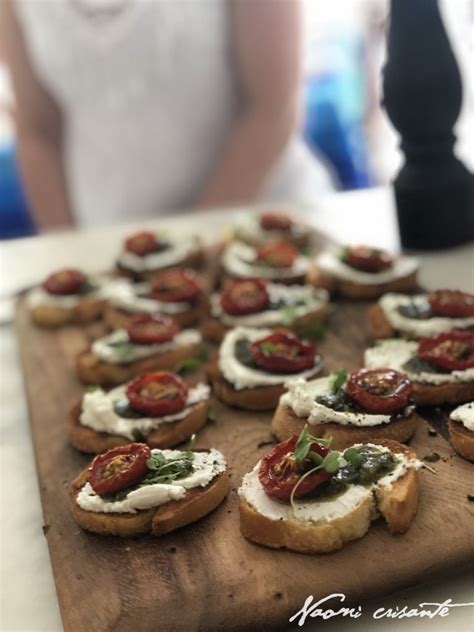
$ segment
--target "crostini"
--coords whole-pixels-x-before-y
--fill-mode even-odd
[[[197,357],[202,351],[202,337],[199,331],[194,329],[187,329],[180,331],[179,327],[170,317],[159,315],[144,315],[131,318],[125,328],[116,330],[105,336],[94,341],[90,348],[79,354],[76,361],[76,368],[79,379],[86,384],[105,385],[119,385],[144,372],[159,370],[173,370],[189,357]]]
[[[141,231],[131,235],[125,240],[123,249],[117,261],[117,267],[119,272],[136,280],[147,280],[161,269],[176,267],[183,267],[196,268],[203,264],[204,252],[198,236],[187,237],[156,231]]]
[[[69,442],[76,448],[87,453],[99,454],[111,448],[139,440],[145,442],[152,448],[171,448],[187,440],[205,425],[208,416],[210,387],[202,382],[189,387],[176,373],[161,371],[142,375],[106,393],[101,387],[93,387],[85,393],[81,401],[72,408],[68,423]]]
[[[311,229],[298,218],[283,211],[273,210],[266,210],[261,212],[246,212],[238,214],[232,226],[231,233],[231,238],[242,242],[252,246],[260,246],[270,241],[281,240],[290,243],[298,249],[307,247],[311,240]]]
[[[372,348],[366,350],[364,356],[365,368],[374,369],[383,367],[405,372],[413,384],[413,399],[417,405],[435,405],[463,403],[474,399],[474,331],[453,331],[417,341],[394,339],[380,341]]]
[[[413,387],[406,375],[393,370],[381,369],[374,370],[360,369],[348,374],[344,369],[329,376],[308,381],[296,380],[287,384],[288,391],[282,396],[272,421],[272,431],[279,440],[284,440],[296,433],[297,435],[307,423],[313,434],[322,437],[332,437],[332,445],[336,448],[343,448],[359,442],[377,442],[384,439],[390,439],[402,443],[406,442],[413,436],[420,421],[419,417],[416,413],[412,398]]]
[[[389,293],[380,298],[378,302],[370,307],[368,311],[369,329],[373,338],[392,338],[398,335],[414,339],[431,336],[457,329],[466,329],[474,327],[474,294],[455,290],[442,289],[436,291],[410,296],[402,294]]]
[[[256,248],[242,242],[233,241],[224,249],[221,260],[221,283],[230,278],[260,278],[289,285],[305,283],[309,265],[309,259],[297,251],[295,247],[286,242],[276,241],[268,243]]]
[[[52,328],[67,324],[78,324],[87,323],[101,317],[106,304],[106,297],[103,290],[106,279],[98,277],[88,276],[79,270],[71,268],[64,268],[49,275],[42,284],[29,291],[26,297],[26,301],[33,321],[38,325]]]
[[[325,553],[337,550],[350,541],[361,538],[368,530],[373,520],[383,515],[391,534],[406,533],[416,513],[418,501],[418,470],[422,465],[413,449],[390,440],[354,445],[342,452],[330,449],[329,442],[313,437],[306,428],[299,435],[295,435],[274,447],[243,479],[239,492],[240,502],[240,528],[244,537],[259,544],[274,548],[284,548],[305,553]]]
[[[208,311],[208,302],[201,279],[190,270],[179,268],[165,269],[157,274],[149,282],[133,283],[127,279],[121,279],[115,283],[108,296],[108,305],[104,312],[104,321],[109,328],[114,329],[121,328],[131,316],[138,314],[148,314],[159,313],[171,316],[182,327],[195,326]]]
[[[466,459],[474,462],[474,400],[460,406],[451,412],[448,423],[449,438],[452,445],[458,453]]]
[[[239,326],[281,328],[286,327],[298,333],[308,333],[311,329],[316,333],[321,329],[320,325],[328,310],[328,293],[324,290],[319,290],[307,285],[298,285],[290,286],[278,283],[271,283],[261,279],[234,279],[226,282],[221,292],[212,295],[210,301],[210,317],[202,322],[202,334],[211,341],[220,342],[226,333],[231,329]]]
[[[73,517],[83,529],[102,535],[135,536],[149,533],[160,536],[201,519],[215,509],[223,500],[228,492],[229,482],[225,458],[218,450],[166,450],[152,449],[144,443],[133,443],[110,450],[94,458],[90,466],[81,472],[70,485],[69,494]]]
[[[235,407],[253,411],[274,409],[284,390],[284,384],[290,379],[314,377],[322,369],[322,360],[315,346],[311,343],[300,339],[290,332],[274,332],[269,329],[259,329],[239,327],[227,332],[219,349],[217,358],[208,365],[208,375],[214,393],[222,402]]]
[[[310,270],[309,277],[310,282],[317,287],[324,287],[332,294],[337,294],[343,297],[358,300],[377,298],[387,292],[408,292],[416,288],[419,263],[416,258],[405,256],[393,256],[382,249],[365,246],[348,246],[341,248],[333,248],[321,254],[316,260],[314,267]]]

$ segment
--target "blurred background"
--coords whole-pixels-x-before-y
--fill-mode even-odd
[[[397,138],[381,107],[381,69],[384,62],[386,33],[389,9],[389,0],[340,0],[322,3],[314,0],[306,0],[305,7],[306,48],[305,53],[304,120],[301,132],[310,148],[323,156],[331,168],[337,190],[347,190],[378,186],[389,183],[396,172],[401,159],[397,146]],[[15,97],[12,90],[7,66],[2,62],[0,46],[0,240],[34,234],[35,228],[28,209],[15,161],[15,132],[14,119]],[[464,84],[463,108],[456,130],[458,138],[457,153],[471,170],[474,165],[474,66],[473,62],[474,30],[474,3],[470,0],[440,0],[444,22],[459,64]]]

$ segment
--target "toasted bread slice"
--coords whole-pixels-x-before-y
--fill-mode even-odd
[[[353,508],[349,508],[344,516],[329,521],[323,520],[316,522],[304,521],[291,517],[279,520],[272,520],[261,514],[242,497],[240,497],[240,526],[242,534],[249,540],[274,548],[284,548],[305,553],[325,553],[341,549],[343,545],[353,540],[361,538],[368,530],[372,522],[380,514],[384,517],[391,533],[403,533],[408,529],[416,513],[418,500],[418,475],[416,470],[410,469],[389,487],[377,486],[375,494],[370,494]],[[411,458],[417,457],[414,451],[393,441],[378,441],[378,445],[383,445],[394,452],[400,452]]]
[[[182,329],[194,326],[200,322],[205,317],[208,312],[208,299],[204,297],[200,301],[195,304],[190,305],[186,311],[171,314],[173,319]],[[129,319],[134,316],[138,315],[138,313],[132,313],[109,304],[105,309],[103,316],[105,325],[111,330],[123,328]]]
[[[205,487],[199,487],[188,490],[184,498],[177,501],[171,501],[158,507],[139,511],[134,514],[108,513],[93,512],[82,509],[77,503],[77,495],[88,479],[88,469],[84,469],[69,486],[69,494],[73,516],[78,524],[84,529],[102,535],[115,535],[123,537],[137,536],[148,533],[155,535],[163,535],[200,519],[215,509],[223,500],[228,492],[229,484],[229,479],[227,471],[218,475]]]
[[[188,414],[182,419],[172,422],[167,422],[162,424],[148,434],[145,442],[152,448],[172,448],[187,440],[196,433],[206,424],[209,406],[209,401],[205,400],[190,407]],[[120,445],[125,445],[133,441],[126,437],[97,431],[80,423],[81,403],[79,402],[71,409],[68,420],[68,435],[70,443],[79,450],[86,453],[99,454]]]
[[[31,317],[34,323],[42,327],[53,328],[68,324],[85,324],[101,317],[107,303],[106,299],[100,298],[81,297],[74,307],[62,307],[50,305],[44,305],[30,308]]]
[[[283,278],[282,277],[270,278],[267,279],[268,281],[285,285],[304,285],[307,281],[307,274],[295,274],[295,275]],[[218,281],[219,286],[222,286],[229,280],[237,278],[244,278],[230,274],[221,267],[219,276]]]
[[[450,441],[455,450],[463,457],[468,460],[474,462],[474,432],[469,430],[460,422],[449,419],[448,424],[448,428]]]
[[[375,426],[355,426],[332,423],[323,423],[310,426],[312,435],[323,438],[332,437],[331,448],[336,449],[346,448],[356,443],[379,443],[383,440],[392,440],[402,444],[410,440],[422,420],[416,412],[412,412],[408,417],[395,420],[388,423]],[[272,421],[272,432],[281,442],[295,434],[299,435],[307,423],[307,419],[298,417],[289,405],[279,404]]]
[[[433,385],[412,381],[413,387],[413,396],[414,400],[417,405],[430,406],[446,404],[460,404],[474,400],[474,382],[462,382],[439,384]]]
[[[175,370],[176,366],[188,357],[197,355],[203,351],[203,344],[194,345],[178,346],[167,351],[128,363],[119,364],[109,363],[101,360],[88,349],[78,355],[76,361],[76,370],[78,378],[85,384],[96,384],[102,386],[123,384],[136,376],[149,371],[164,370]]]
[[[315,286],[327,289],[331,295],[338,295],[347,298],[357,300],[369,300],[378,298],[388,292],[399,292],[406,293],[414,290],[417,286],[417,270],[411,273],[388,282],[373,284],[363,284],[336,278],[325,274],[315,266],[308,272],[308,282]]]
[[[135,281],[142,281],[151,280],[157,271],[164,269],[179,268],[200,268],[205,262],[206,258],[204,248],[199,247],[184,259],[169,266],[164,266],[158,269],[141,271],[142,272],[135,271],[122,265],[118,260],[116,265],[117,271],[120,276],[125,276]]]
[[[368,326],[370,335],[375,339],[379,339],[392,338],[396,336],[397,332],[388,321],[386,318],[383,310],[378,303],[377,303],[370,306],[367,311]]]

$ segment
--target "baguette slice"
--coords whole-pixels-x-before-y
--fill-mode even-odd
[[[139,375],[148,371],[165,370],[175,370],[177,365],[188,357],[197,355],[202,352],[204,348],[202,344],[175,347],[167,351],[128,363],[116,364],[103,361],[93,354],[90,348],[79,354],[76,359],[76,372],[80,381],[87,384],[94,384],[102,386],[122,384]]]
[[[307,283],[307,277],[306,273],[304,274],[295,274],[292,276],[281,278],[267,278],[268,281],[277,283],[285,285],[303,285]],[[219,286],[224,286],[227,281],[233,279],[238,278],[248,278],[244,277],[234,275],[228,272],[221,266],[218,283],[219,283]]]
[[[376,303],[368,307],[367,314],[368,326],[370,335],[375,339],[394,338],[397,334],[396,330],[392,326],[386,318],[383,310],[378,303]]]
[[[50,305],[43,305],[30,308],[31,317],[34,323],[40,326],[48,328],[54,328],[69,324],[83,324],[88,323],[101,317],[107,303],[106,299],[100,298],[81,297],[74,307],[62,307]]]
[[[468,429],[460,422],[449,419],[448,424],[448,428],[450,441],[455,450],[463,457],[468,460],[474,462],[474,433]]]
[[[151,280],[157,271],[164,269],[179,268],[200,268],[204,263],[206,259],[205,252],[202,246],[201,246],[192,252],[184,259],[169,266],[164,266],[157,269],[140,271],[135,271],[123,265],[118,261],[116,265],[118,274],[129,278],[135,281],[142,281]]]
[[[330,521],[306,522],[291,517],[280,520],[272,520],[261,514],[241,496],[240,501],[240,526],[242,534],[249,540],[274,548],[285,548],[304,553],[325,553],[341,549],[343,545],[353,540],[361,538],[368,530],[371,524],[379,515],[383,516],[391,533],[396,534],[405,532],[409,527],[416,513],[418,501],[418,472],[414,469],[409,469],[403,476],[394,482],[391,488],[378,486],[375,494],[371,494],[341,517]],[[390,440],[376,442],[395,452],[401,453],[410,458],[416,458],[414,450]]]
[[[413,412],[407,417],[395,420],[385,424],[364,427],[338,424],[333,422],[310,425],[312,435],[323,438],[332,437],[331,448],[336,449],[346,448],[356,443],[378,443],[382,440],[391,440],[401,443],[406,443],[414,434],[418,426],[422,420],[417,413]],[[283,404],[279,404],[272,421],[272,432],[281,442],[295,434],[299,435],[307,423],[307,419],[298,417],[290,406]]]
[[[193,405],[185,418],[176,421],[164,423],[153,430],[146,436],[146,443],[152,448],[172,448],[187,440],[196,433],[206,424],[210,402],[206,400]],[[97,431],[80,423],[81,402],[77,402],[71,409],[68,420],[68,435],[70,443],[77,449],[83,452],[93,454],[99,454],[115,447],[133,442],[126,437]]]
[[[69,496],[73,515],[76,521],[83,529],[102,535],[115,535],[123,537],[137,536],[149,533],[159,536],[201,519],[215,509],[224,499],[227,494],[229,486],[229,479],[227,471],[217,475],[205,488],[199,487],[188,490],[184,498],[177,501],[171,501],[158,507],[139,511],[135,514],[105,513],[86,511],[77,504],[77,495],[88,479],[88,471],[86,467],[72,482],[69,487]]]

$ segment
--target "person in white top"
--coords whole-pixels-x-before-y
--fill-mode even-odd
[[[227,205],[258,200],[309,201],[332,187],[329,173],[296,136],[300,117],[302,20],[300,0],[22,0],[2,0],[0,21],[6,59],[10,67],[17,104],[16,114],[19,161],[27,196],[40,228],[91,224],[143,218],[190,207]]]

